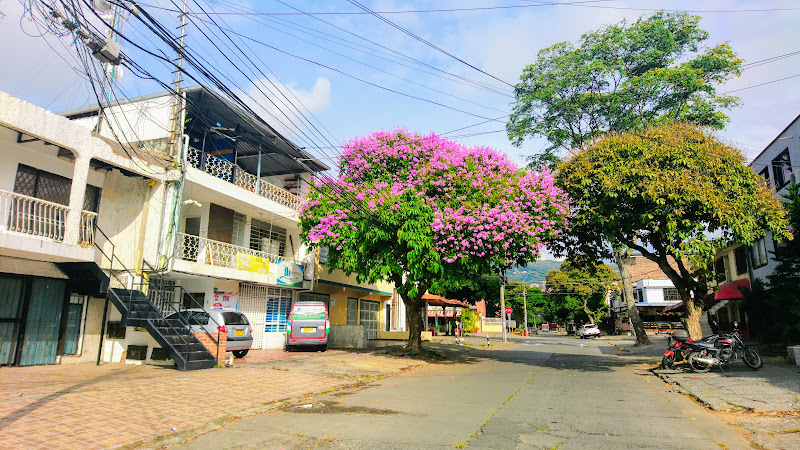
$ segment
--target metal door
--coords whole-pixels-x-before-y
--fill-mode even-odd
[[[360,302],[360,324],[365,326],[367,330],[367,339],[378,339],[379,325],[379,320],[380,304],[377,302],[362,300]]]
[[[0,365],[11,365],[17,348],[17,334],[19,331],[21,303],[24,285],[24,280],[20,278],[0,277]]]
[[[247,284],[241,283],[239,289],[239,297],[237,310],[245,315],[248,319],[253,329],[252,334],[253,338],[252,349],[262,349],[266,322],[266,311],[267,287],[258,285]]]
[[[19,365],[54,364],[56,358],[61,320],[65,300],[66,282],[62,280],[42,278],[34,278],[32,282]]]

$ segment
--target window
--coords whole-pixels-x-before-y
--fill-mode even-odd
[[[784,151],[779,154],[776,158],[772,160],[772,166],[776,191],[779,191],[789,183],[791,179],[791,163],[788,147]]]
[[[770,173],[769,166],[767,166],[760,172],[759,173],[760,176],[764,178],[768,185],[770,184]]]
[[[287,324],[287,317],[291,308],[292,302],[292,291],[285,289],[273,288],[269,288],[266,309],[266,319],[265,332],[285,332]]]
[[[20,164],[18,167],[15,180],[14,191],[16,193],[63,205],[68,205],[71,188],[71,179]]]
[[[751,252],[753,267],[756,268],[762,267],[767,264],[768,258],[766,248],[766,238],[761,238],[756,241],[753,245]]]
[[[741,275],[747,272],[746,247],[744,246],[739,246],[734,252],[734,258],[736,267],[736,271],[737,275]]]
[[[245,232],[246,216],[239,213],[234,213],[233,218],[232,244],[241,247],[245,247]]]
[[[775,259],[779,260],[784,258],[789,255],[788,242],[781,242],[773,239],[773,244],[775,251]]]
[[[673,288],[664,288],[663,291],[664,301],[680,301],[681,299],[680,295],[677,289]]]
[[[259,220],[252,219],[250,238],[250,248],[256,250],[264,252],[270,255],[281,257],[285,256],[287,229]]]
[[[727,256],[722,256],[715,260],[715,269],[716,277],[717,281],[727,281],[731,279],[729,265],[728,266]]]
[[[358,300],[355,298],[348,298],[347,307],[347,325],[356,325],[357,316]]]

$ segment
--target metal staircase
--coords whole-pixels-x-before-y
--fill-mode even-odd
[[[96,266],[101,267],[105,282],[100,281],[97,285],[107,288],[105,294],[122,315],[122,325],[129,327],[140,327],[146,329],[182,371],[210,368],[216,366],[219,356],[211,353],[196,336],[195,332],[204,333],[218,348],[219,338],[227,338],[219,332],[212,334],[198,324],[190,324],[189,320],[192,316],[184,305],[188,304],[194,309],[204,307],[194,297],[179,286],[170,286],[173,295],[165,296],[164,292],[152,288],[153,285],[166,285],[164,277],[145,261],[141,273],[135,273],[126,268],[115,252],[115,246],[101,229],[95,229],[103,236],[110,250],[106,249],[95,238],[95,245],[102,260]],[[165,298],[177,298],[181,301],[164,301]],[[70,268],[61,268],[68,276]],[[84,271],[84,278],[88,272]],[[91,272],[97,274],[96,270]]]

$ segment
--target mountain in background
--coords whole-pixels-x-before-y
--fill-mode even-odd
[[[524,267],[516,267],[509,270],[506,275],[510,281],[526,282],[528,284],[539,284],[544,283],[547,272],[551,270],[555,270],[559,268],[563,261],[551,260],[539,260]]]

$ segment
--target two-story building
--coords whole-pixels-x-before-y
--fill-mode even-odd
[[[147,262],[167,278],[164,285],[155,287],[167,301],[191,307],[189,297],[203,304],[206,309],[228,309],[243,312],[253,325],[253,348],[281,348],[284,344],[288,310],[303,292],[311,289],[311,273],[304,273],[313,258],[299,240],[298,210],[313,175],[328,168],[264,122],[207,89],[198,86],[185,89],[185,114],[182,139],[177,149],[170,145],[174,95],[166,92],[122,101],[104,108],[105,126],[99,129],[102,136],[141,146],[185,169],[173,195],[177,198],[166,230],[148,235],[148,239],[159,242],[162,250],[157,259]],[[89,107],[62,113],[67,117],[89,128],[97,126],[99,107]],[[126,340],[121,347],[134,341]]]

